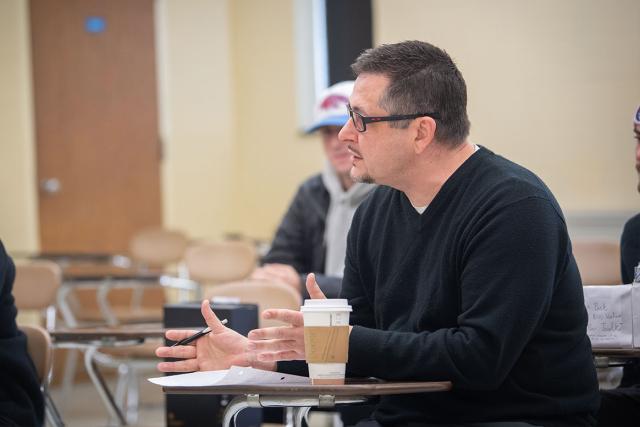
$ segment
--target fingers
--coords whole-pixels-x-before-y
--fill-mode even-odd
[[[174,358],[189,359],[196,358],[197,351],[195,346],[186,345],[188,346],[164,347],[158,347],[155,351],[156,356],[160,357],[169,358]]]
[[[326,297],[320,288],[315,279],[315,273],[311,273],[307,276],[306,283],[306,287],[309,294],[312,299],[326,299]]]
[[[262,267],[263,268],[259,268],[255,269],[251,275],[252,280],[253,279],[260,280],[268,280],[272,279],[272,275]]]
[[[247,344],[247,348],[249,351],[270,352],[274,352],[287,351],[292,350],[299,354],[298,342],[294,340],[275,339],[273,340],[267,340],[251,341]]]
[[[263,319],[269,319],[281,321],[289,324],[293,326],[304,326],[303,316],[301,312],[292,310],[284,309],[266,309],[262,314]]]
[[[157,364],[157,369],[162,372],[190,372],[197,371],[198,367],[197,360],[193,359],[174,362],[161,362]]]
[[[173,341],[178,341],[186,338],[196,333],[198,331],[192,330],[167,330],[165,333],[166,338]]]
[[[282,327],[274,327],[258,329],[250,331],[248,335],[249,340],[258,340],[279,339],[292,340],[299,339],[303,339],[304,333],[301,328],[294,328],[286,326]]]
[[[205,320],[207,325],[211,328],[212,333],[219,333],[224,332],[226,328],[220,321],[211,308],[209,301],[205,299],[201,305],[201,313]]]
[[[272,362],[294,360],[301,360],[305,358],[299,355],[296,351],[288,350],[284,351],[265,353],[259,353],[257,356],[258,361],[263,362]]]

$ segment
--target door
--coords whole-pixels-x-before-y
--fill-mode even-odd
[[[140,228],[161,225],[160,174],[160,156],[157,115],[153,0],[31,0],[30,15],[33,67],[40,237],[41,251],[46,252],[121,252],[126,250],[130,236]]]

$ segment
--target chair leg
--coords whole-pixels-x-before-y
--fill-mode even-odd
[[[62,392],[62,399],[63,405],[62,404],[63,411],[66,407],[66,405],[70,400],[71,390],[73,386],[75,379],[76,372],[76,368],[78,361],[79,350],[72,348],[67,350],[64,367],[64,371],[61,388]]]
[[[54,427],[63,427],[65,425],[59,412],[46,387],[43,391],[43,393],[45,404],[45,415],[48,422]]]
[[[138,419],[139,399],[139,395],[138,378],[137,371],[133,368],[131,368],[128,377],[127,399],[126,406],[126,418],[128,423],[135,424]]]
[[[344,426],[341,416],[339,412],[335,412],[337,413],[333,413],[332,421],[333,425],[333,427],[342,427]]]
[[[124,363],[119,363],[117,368],[118,374],[118,378],[116,387],[114,395],[114,399],[119,407],[126,411],[126,396],[128,381],[128,377],[130,373],[128,364]]]

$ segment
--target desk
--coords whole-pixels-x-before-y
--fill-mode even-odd
[[[104,327],[94,328],[73,328],[57,329],[49,332],[55,347],[63,348],[84,349],[84,361],[87,372],[110,416],[121,425],[126,425],[127,421],[121,409],[117,404],[104,379],[97,367],[96,358],[99,347],[122,347],[143,344],[147,339],[164,337],[164,330],[160,324],[150,325],[129,325],[125,328]]]
[[[70,303],[69,298],[73,289],[86,288],[96,289],[96,298],[101,316],[107,325],[114,326],[120,323],[108,301],[108,295],[111,290],[121,288],[134,289],[140,299],[142,295],[139,291],[146,287],[155,286],[170,287],[193,294],[191,299],[201,300],[201,290],[198,283],[189,279],[165,274],[161,269],[142,269],[134,264],[131,259],[123,255],[103,253],[37,253],[35,254],[22,254],[18,257],[33,259],[48,260],[59,265],[62,271],[63,279],[56,298],[57,305],[65,322],[65,326],[74,328],[79,326],[78,322]],[[181,292],[180,299],[187,299]]]
[[[136,289],[161,286],[192,292],[195,300],[201,299],[201,290],[198,283],[189,279],[154,273],[141,273],[111,266],[102,266],[98,267],[85,265],[63,270],[64,279],[57,295],[57,303],[66,325],[70,327],[78,327],[78,322],[69,302],[69,295],[72,290],[80,288],[96,288],[96,297],[99,309],[107,325],[114,326],[119,324],[118,318],[114,313],[108,301],[108,293],[114,289]]]
[[[294,407],[294,426],[301,426],[304,418],[311,407],[331,408],[338,404],[359,403],[366,401],[368,396],[448,391],[453,385],[449,382],[387,382],[379,380],[352,380],[348,379],[346,385],[287,385],[283,384],[267,385],[246,385],[199,387],[163,387],[163,392],[170,394],[199,394],[222,395],[236,395],[226,408],[223,420],[223,427],[229,427],[240,411],[249,407]]]
[[[626,363],[623,361],[630,359],[636,359],[640,358],[640,348],[596,348],[592,348],[592,353],[594,357],[595,364],[597,368],[603,368],[619,366],[623,366]]]

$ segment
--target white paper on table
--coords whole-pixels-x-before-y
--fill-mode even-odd
[[[161,386],[170,387],[202,387],[211,386],[242,385],[249,384],[253,385],[272,384],[310,384],[310,379],[305,377],[245,367],[232,366],[229,370],[207,371],[202,371],[178,375],[149,378],[148,380],[153,383]]]
[[[583,286],[584,298],[588,316],[587,332],[593,347],[614,348],[633,348],[633,331],[632,296],[631,285],[614,285],[612,286]]]

